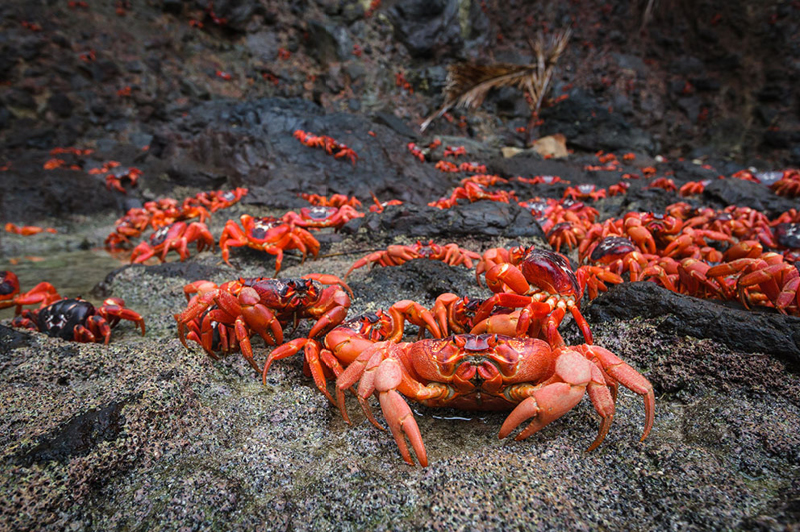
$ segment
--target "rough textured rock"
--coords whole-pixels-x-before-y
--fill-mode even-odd
[[[748,311],[741,307],[733,309],[718,302],[702,300],[669,291],[650,282],[622,283],[593,301],[588,313],[596,321],[606,321],[614,319],[629,320],[641,315],[662,316],[659,329],[677,336],[691,336],[697,338],[710,338],[735,350],[750,353],[771,353],[789,362],[800,365],[800,318],[764,311]]]
[[[382,216],[371,214],[362,220],[351,222],[352,227],[362,227],[370,232],[379,230],[393,237],[404,235],[409,238],[432,238],[467,237],[471,235],[479,235],[484,237],[539,238],[541,243],[545,241],[544,234],[529,212],[512,203],[502,203],[482,201],[470,203],[465,200],[459,200],[459,205],[450,209],[442,209],[409,205],[387,207]]]
[[[407,140],[389,128],[369,121],[361,116],[348,114],[326,114],[312,103],[301,100],[267,99],[242,104],[213,102],[197,108],[174,128],[161,134],[165,146],[161,154],[162,163],[170,168],[170,174],[180,182],[183,174],[189,181],[193,168],[213,168],[217,181],[225,179],[230,186],[246,186],[251,190],[245,202],[274,206],[284,206],[289,198],[302,192],[322,194],[337,193],[367,198],[374,192],[381,201],[396,199],[421,204],[446,193],[450,186],[448,177],[427,165],[408,163],[412,160],[404,148]],[[291,135],[298,129],[321,135],[329,135],[353,149],[361,156],[355,165],[343,159],[336,159],[323,150],[306,147]]]
[[[599,151],[629,150],[645,152],[652,155],[658,151],[658,145],[648,133],[631,125],[618,113],[610,113],[608,109],[597,105],[596,101],[584,92],[579,90],[572,90],[568,99],[553,107],[542,110],[541,115],[545,122],[541,129],[542,136],[560,133],[566,136],[569,145],[592,152]]]
[[[463,44],[461,37],[461,29],[458,18],[460,3],[456,0],[404,0],[395,4],[389,11],[390,16],[393,22],[396,38],[406,46],[410,54],[415,57],[427,57],[460,48]]]

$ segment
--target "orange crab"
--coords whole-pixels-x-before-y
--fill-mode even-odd
[[[131,187],[136,187],[139,178],[142,176],[143,172],[137,168],[133,167],[126,168],[122,167],[116,167],[106,174],[105,179],[106,188],[109,190],[116,190],[124,194],[128,193],[121,183],[126,180],[129,182]]]
[[[377,342],[368,346],[338,377],[336,383],[337,402],[344,419],[349,422],[343,393],[358,382],[357,397],[368,418],[378,427],[367,401],[370,395],[377,394],[383,413],[404,460],[414,466],[406,441],[407,437],[421,466],[428,466],[426,450],[417,424],[405,398],[433,407],[447,407],[474,410],[512,410],[500,429],[499,438],[505,438],[527,421],[532,420],[514,439],[524,440],[574,408],[587,393],[602,420],[596,437],[587,450],[592,451],[603,442],[613,419],[618,385],[622,384],[644,398],[645,424],[641,440],[648,436],[653,424],[655,403],[653,387],[647,379],[611,352],[601,347],[589,345],[566,346],[559,337],[551,344],[536,338],[518,338],[495,334],[463,334],[440,339],[427,339],[411,343]]]
[[[364,213],[359,212],[349,205],[343,205],[339,207],[329,206],[317,206],[301,208],[299,214],[291,210],[281,218],[284,222],[306,228],[320,229],[326,227],[333,227],[337,230],[354,218],[364,217]]]
[[[355,208],[361,207],[361,203],[357,198],[348,196],[341,194],[334,194],[330,196],[330,198],[316,194],[300,193],[299,195],[310,203],[315,206],[332,207],[341,207],[346,205]]]
[[[16,306],[16,315],[21,314],[23,306],[37,304],[42,308],[61,299],[54,286],[48,282],[41,282],[32,289],[24,293],[20,294],[20,288],[19,281],[15,273],[11,271],[0,271],[0,309]]]
[[[580,302],[585,285],[584,274],[576,275],[563,255],[545,250],[530,248],[523,254],[514,254],[515,263],[500,263],[488,270],[485,277],[486,284],[496,294],[483,303],[475,318],[477,323],[490,316],[495,307],[523,308],[517,326],[517,334],[537,337],[542,329],[545,338],[552,343],[557,336],[557,329],[568,310],[572,314],[587,343],[592,344],[592,335],[587,322],[580,312]],[[534,320],[534,316],[543,311],[547,317],[543,320]]]
[[[489,192],[481,185],[474,182],[468,181],[461,187],[456,187],[449,198],[442,198],[434,202],[428,203],[428,206],[444,209],[451,208],[456,205],[459,199],[466,199],[472,202],[483,200],[487,200],[507,203],[511,200],[516,201],[516,196],[514,192],[502,191],[497,191]]]
[[[156,231],[147,240],[142,242],[134,249],[130,259],[132,263],[141,263],[156,255],[164,263],[170,250],[175,250],[179,253],[181,261],[189,257],[188,246],[191,242],[197,242],[197,251],[201,253],[206,247],[213,248],[215,241],[205,224],[198,222],[187,223],[183,222],[175,222]]]
[[[29,236],[37,234],[44,232],[55,234],[57,233],[57,230],[53,228],[44,228],[36,226],[18,226],[10,222],[5,224],[5,231],[7,232],[24,236]]]
[[[322,343],[312,338],[299,338],[286,343],[271,352],[264,366],[262,377],[263,382],[266,386],[269,368],[273,362],[292,356],[304,348],[305,364],[314,380],[317,387],[332,403],[337,404],[328,390],[327,382],[331,372],[336,377],[370,345],[378,341],[398,342],[402,340],[405,322],[408,321],[420,327],[420,331],[427,330],[435,337],[440,338],[441,334],[431,313],[416,302],[405,300],[394,304],[387,313],[381,310],[350,319],[333,328],[325,337]]]
[[[568,187],[564,193],[564,198],[570,198],[573,200],[579,200],[583,201],[588,199],[595,200],[601,199],[606,197],[606,190],[598,187],[592,184],[580,184],[575,187]]]
[[[226,353],[238,346],[246,360],[257,372],[261,372],[253,357],[250,337],[257,333],[269,345],[283,345],[283,326],[303,318],[310,318],[316,320],[309,333],[309,339],[323,335],[343,321],[350,306],[352,291],[340,278],[331,275],[309,274],[300,279],[253,278],[230,281],[219,286],[209,281],[197,281],[184,287],[184,292],[189,300],[187,307],[183,312],[174,316],[177,322],[180,341],[187,347],[186,338],[198,342],[212,358],[217,359],[215,347]],[[319,285],[330,285],[323,288]]]
[[[438,245],[431,240],[425,244],[418,241],[414,246],[396,245],[390,245],[387,249],[371,253],[356,261],[345,274],[345,280],[354,270],[369,264],[383,266],[398,266],[410,260],[421,258],[442,261],[452,266],[462,265],[468,268],[472,268],[473,260],[479,260],[480,256],[478,253],[463,249],[453,243]]]
[[[229,248],[247,246],[276,256],[276,275],[280,270],[285,249],[297,249],[301,251],[303,261],[309,252],[316,258],[321,244],[307,230],[273,217],[256,218],[245,214],[240,217],[242,228],[232,220],[227,221],[222,233],[219,244],[222,251],[223,260],[230,265],[229,258]]]

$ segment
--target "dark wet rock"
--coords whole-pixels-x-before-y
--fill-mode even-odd
[[[374,192],[381,201],[395,199],[420,204],[445,194],[451,186],[448,177],[431,166],[419,163],[404,149],[408,138],[399,136],[392,130],[357,115],[339,113],[326,115],[314,104],[305,100],[263,99],[247,103],[213,102],[197,107],[171,130],[161,131],[156,140],[166,146],[158,150],[173,179],[203,187],[203,182],[249,187],[250,192],[245,201],[252,204],[284,206],[287,198],[302,192],[322,194],[339,193],[366,199]],[[355,165],[346,160],[336,159],[323,150],[305,147],[292,135],[297,128],[319,135],[329,135],[353,149],[360,157]],[[203,176],[197,174],[199,166],[204,168]]]
[[[48,159],[47,154],[40,156],[17,160],[11,170],[0,173],[0,189],[4,192],[0,197],[0,209],[3,213],[3,220],[14,220],[18,222],[31,221],[50,216],[69,216],[77,214],[89,214],[111,209],[117,206],[117,198],[103,186],[103,181],[97,176],[88,176],[85,172],[62,169],[42,171],[42,162]],[[49,146],[54,146],[52,138],[46,137],[36,141]]]
[[[268,63],[274,61],[278,55],[278,51],[280,47],[276,33],[272,31],[261,31],[261,32],[249,34],[246,38],[246,45],[253,57],[260,60]]]
[[[606,321],[614,319],[627,320],[643,316],[662,316],[663,320],[659,325],[659,330],[678,336],[691,336],[697,338],[710,338],[735,350],[750,353],[768,353],[795,364],[800,364],[800,318],[787,316],[774,312],[751,311],[725,306],[717,302],[704,300],[672,292],[648,282],[622,284],[596,298],[588,309],[588,315],[592,321]]]
[[[29,62],[35,60],[40,54],[46,43],[44,39],[36,37],[32,37],[30,38],[25,38],[19,45],[19,56],[24,60]]]
[[[120,70],[117,64],[111,60],[99,59],[97,61],[90,63],[90,69],[92,77],[95,82],[101,83],[113,80],[120,74]]]
[[[545,240],[541,229],[529,212],[516,205],[485,200],[472,203],[460,199],[458,205],[449,209],[410,205],[388,206],[382,214],[369,214],[359,226],[370,235],[378,231],[391,237],[403,235],[413,238],[430,238],[439,239],[454,236],[467,237],[471,236],[478,237],[538,238]]]
[[[225,19],[224,28],[238,32],[245,32],[248,26],[255,16],[265,14],[265,7],[259,2],[251,0],[215,0],[213,4],[214,13],[218,18]],[[208,4],[203,4],[204,9]]]
[[[566,136],[568,145],[591,152],[602,150],[607,151],[630,150],[653,154],[657,153],[658,145],[650,134],[631,125],[618,113],[610,113],[607,107],[601,105],[584,91],[575,89],[569,93],[570,97],[554,106],[540,110],[540,116],[545,122],[540,128],[541,136],[560,133]]]
[[[374,118],[376,123],[384,125],[388,127],[400,135],[415,140],[419,138],[419,133],[410,127],[402,120],[393,114],[388,112],[380,111],[375,113]]]
[[[323,23],[312,19],[308,23],[309,38],[308,43],[312,55],[321,63],[323,67],[327,67],[332,63],[341,62],[351,57],[353,46],[352,40],[349,35],[345,27]]]
[[[0,49],[0,81],[8,80],[11,73],[18,61],[19,57],[17,49],[11,46],[4,44]]]
[[[764,134],[763,139],[765,144],[771,148],[782,149],[790,148],[792,144],[792,136],[791,132],[785,131],[781,131],[767,130]]]
[[[703,195],[705,199],[727,206],[732,205],[746,206],[763,212],[770,217],[775,217],[792,208],[797,208],[797,200],[777,195],[765,185],[740,179],[724,179],[713,181],[706,186]]]
[[[62,93],[57,93],[48,98],[48,108],[54,112],[58,117],[65,118],[70,116],[72,112],[73,106],[72,102],[66,94]]]
[[[163,12],[171,14],[176,16],[181,14],[183,10],[184,0],[161,0],[161,9]]]
[[[35,446],[25,451],[19,455],[11,458],[12,463],[26,467],[30,467],[34,464],[42,464],[52,461],[64,464],[68,463],[72,458],[84,456],[96,448],[101,443],[115,440],[124,428],[125,419],[120,413],[125,404],[114,402],[97,409],[90,410],[72,419],[64,426],[59,428],[55,433],[46,435],[39,439]]]
[[[758,105],[754,111],[755,116],[757,117],[763,126],[768,127],[774,124],[775,121],[779,115],[779,112],[775,109],[771,107],[763,105]]]
[[[458,0],[402,0],[391,7],[388,12],[393,24],[396,38],[405,45],[411,55],[415,57],[428,57],[458,50],[464,45],[461,36],[461,29],[458,18],[459,4]]]
[[[30,346],[30,334],[26,332],[8,327],[4,325],[0,325],[0,359],[2,354],[6,353],[11,350],[21,347]]]
[[[13,89],[7,92],[6,92],[3,99],[6,106],[14,108],[33,109],[36,107],[36,103],[32,95],[29,91],[20,89]]]

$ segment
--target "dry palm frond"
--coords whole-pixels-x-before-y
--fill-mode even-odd
[[[551,81],[555,65],[566,47],[571,31],[568,29],[563,32],[554,34],[547,46],[544,42],[544,38],[540,35],[535,42],[529,40],[535,59],[534,63],[527,65],[520,65],[504,63],[484,66],[468,64],[449,65],[447,81],[444,92],[445,100],[442,108],[425,120],[421,126],[421,131],[425,130],[433,120],[441,116],[453,107],[479,108],[491,90],[507,86],[516,87],[527,92],[531,98],[532,112],[537,112]]]
[[[640,27],[640,32],[644,30],[651,18],[654,10],[656,6],[656,0],[648,0],[645,8]]]

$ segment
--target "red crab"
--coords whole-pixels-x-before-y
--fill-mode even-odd
[[[435,168],[443,172],[449,172],[451,173],[459,171],[458,165],[448,161],[441,160],[436,163]]]
[[[731,282],[735,282],[735,289],[742,304],[749,308],[748,302],[754,302],[764,305],[773,306],[783,313],[789,313],[800,316],[800,274],[795,266],[786,262],[782,254],[774,253],[766,253],[758,258],[744,258],[717,265],[708,269],[706,273],[707,277],[717,280],[723,291],[728,284],[726,278]]]
[[[418,241],[414,246],[391,245],[385,250],[374,252],[356,261],[346,273],[345,280],[353,270],[367,265],[392,266],[398,266],[410,260],[421,258],[442,261],[452,266],[462,265],[468,268],[472,268],[472,261],[480,259],[480,254],[460,248],[455,243],[450,243],[443,246],[435,244],[431,239],[426,245]]]
[[[357,211],[352,207],[348,205],[344,205],[340,207],[326,206],[317,206],[301,208],[299,214],[291,210],[281,218],[284,222],[305,228],[311,228],[318,229],[326,227],[333,227],[339,229],[352,219],[365,216],[364,214]]]
[[[400,205],[404,202],[395,199],[384,202],[380,202],[376,196],[372,193],[374,204],[369,207],[370,212],[382,213],[387,206]]]
[[[792,198],[800,196],[800,171],[792,169],[784,171],[782,178],[771,185],[770,187],[776,194]]]
[[[261,379],[265,385],[268,371],[273,362],[294,355],[304,348],[305,356],[305,364],[314,380],[317,387],[332,403],[336,404],[327,387],[327,382],[331,373],[336,377],[370,345],[378,341],[398,342],[402,340],[406,320],[429,332],[435,337],[440,338],[441,334],[431,313],[419,304],[409,300],[405,300],[394,304],[387,313],[381,310],[375,313],[370,313],[345,321],[331,330],[325,337],[322,343],[312,338],[302,338],[293,340],[273,350],[265,363]]]
[[[332,275],[310,274],[300,279],[253,278],[230,281],[219,286],[209,281],[197,281],[184,287],[187,297],[192,296],[183,312],[175,315],[181,342],[186,346],[186,329],[190,331],[189,338],[201,344],[206,352],[215,359],[219,358],[214,351],[214,333],[229,330],[233,333],[221,351],[228,352],[235,347],[234,336],[244,357],[257,372],[262,371],[254,361],[250,337],[254,334],[261,336],[267,345],[283,345],[283,327],[289,323],[296,323],[298,319],[309,318],[317,320],[309,333],[309,338],[321,336],[343,321],[350,306],[349,287],[340,279]],[[320,283],[324,285],[338,285],[321,288]]]
[[[224,208],[228,208],[238,202],[248,193],[248,189],[243,187],[238,187],[234,189],[226,191],[221,190],[206,192],[200,192],[193,198],[187,198],[187,200],[195,200],[208,209],[212,213]],[[204,221],[202,215],[200,222]],[[184,208],[188,205],[184,202]]]
[[[178,252],[182,261],[190,256],[187,248],[190,243],[197,242],[197,249],[199,253],[207,247],[213,248],[215,243],[214,239],[205,224],[197,222],[188,223],[182,222],[175,222],[154,232],[147,240],[140,243],[133,251],[131,258],[131,263],[141,263],[153,256],[158,256],[161,262],[165,262],[167,254],[173,249]]]
[[[474,162],[465,162],[458,165],[458,170],[462,172],[479,173],[484,174],[487,172],[487,168],[485,165]],[[503,180],[506,182],[508,180]]]
[[[242,228],[232,220],[227,221],[222,233],[219,244],[222,251],[223,260],[230,265],[229,258],[229,248],[247,246],[276,256],[276,275],[280,271],[284,250],[291,249],[298,249],[302,254],[302,261],[309,252],[316,258],[321,244],[305,229],[272,217],[255,218],[245,214],[240,217]]]
[[[519,177],[519,175],[516,179],[517,181],[533,185],[540,184],[553,185],[551,184],[561,183],[570,184],[570,181],[564,180],[558,176],[548,175],[538,175],[531,178]]]
[[[537,432],[575,407],[587,392],[602,420],[596,437],[587,450],[591,451],[602,443],[610,427],[614,414],[618,383],[644,397],[645,425],[641,441],[648,436],[654,420],[654,391],[648,380],[608,350],[592,345],[566,346],[562,340],[552,345],[536,338],[517,338],[494,334],[475,335],[466,334],[440,339],[427,339],[412,343],[377,342],[367,347],[337,378],[336,387],[337,402],[345,420],[349,421],[344,401],[344,392],[358,382],[358,399],[368,418],[376,425],[366,400],[372,393],[377,393],[381,408],[403,458],[410,465],[414,464],[405,439],[409,440],[421,466],[428,466],[427,455],[418,426],[404,397],[431,407],[450,407],[473,410],[512,410],[500,429],[499,438],[505,438],[525,422],[532,420],[514,439],[522,440]]]
[[[299,195],[310,203],[315,206],[332,207],[341,207],[346,205],[354,208],[361,207],[361,203],[357,198],[348,196],[341,194],[333,194],[330,198],[316,194],[300,193]]]
[[[578,222],[562,222],[556,224],[548,231],[547,236],[549,244],[555,248],[556,252],[560,252],[562,245],[566,245],[571,251],[586,237],[586,230],[582,224]]]
[[[124,194],[128,193],[122,185],[123,180],[129,181],[131,187],[136,187],[137,183],[143,172],[137,168],[132,167],[128,168],[121,167],[117,167],[105,176],[105,183],[108,190],[116,190]]]
[[[17,275],[10,271],[0,271],[0,308],[6,308],[15,304],[14,300],[19,293],[20,288]]]
[[[679,192],[679,196],[685,197],[695,195],[702,194],[705,188],[711,181],[710,179],[707,179],[699,181],[691,181],[686,183],[680,187]]]
[[[102,342],[108,345],[111,334],[111,329],[122,319],[133,321],[141,327],[142,335],[146,334],[144,321],[138,313],[126,308],[122,299],[116,298],[110,298],[105,300],[102,306],[96,308],[90,303],[80,298],[69,299],[65,298],[33,311],[24,310],[20,316],[15,317],[12,321],[12,326],[40,331],[50,336],[78,342]]]
[[[423,162],[425,161],[425,154],[421,150],[415,143],[412,142],[407,144],[407,148],[412,155],[420,161]]]
[[[428,203],[428,206],[435,207],[442,209],[451,208],[457,204],[458,199],[466,199],[472,202],[483,200],[497,201],[507,203],[511,200],[517,201],[514,192],[500,191],[489,192],[482,186],[473,182],[466,182],[463,187],[456,187],[449,198],[443,198],[434,202]]]
[[[577,277],[564,256],[550,251],[531,248],[520,260],[519,267],[512,263],[499,264],[488,270],[485,277],[487,286],[496,294],[484,302],[475,318],[477,322],[489,317],[495,307],[523,308],[518,324],[517,331],[518,335],[538,336],[539,332],[536,327],[540,326],[538,320],[532,320],[533,316],[543,311],[547,312],[547,316],[541,325],[546,339],[552,343],[557,333],[557,329],[568,310],[572,314],[587,343],[592,344],[592,335],[587,322],[580,312],[580,302],[585,284],[585,279]]]
[[[467,152],[464,146],[459,146],[457,147],[453,146],[449,146],[445,148],[443,156],[446,157],[450,156],[455,158],[459,156],[466,156]]]
[[[661,177],[651,182],[645,189],[661,188],[670,192],[674,192],[678,190],[673,180],[665,177]]]
[[[20,287],[18,277],[11,271],[0,271],[0,309],[16,306],[16,315],[21,314],[23,306],[28,305],[39,304],[41,308],[61,299],[54,286],[47,282],[41,282],[28,292],[20,294]]]
[[[5,224],[5,231],[7,232],[24,236],[29,236],[37,234],[44,232],[55,234],[57,233],[57,230],[53,228],[44,228],[36,226],[18,226],[9,222]]]
[[[497,175],[478,174],[462,179],[460,183],[462,186],[466,186],[467,183],[475,183],[482,186],[493,186],[501,183],[503,184],[508,183],[508,180]]]
[[[595,200],[601,199],[606,197],[606,190],[598,188],[596,185],[590,184],[580,184],[575,187],[568,187],[564,193],[564,198],[570,198],[573,200],[579,200],[583,201],[588,199]]]
[[[623,195],[626,194],[630,186],[629,182],[621,181],[617,183],[608,187],[608,195],[611,197],[619,195]]]

